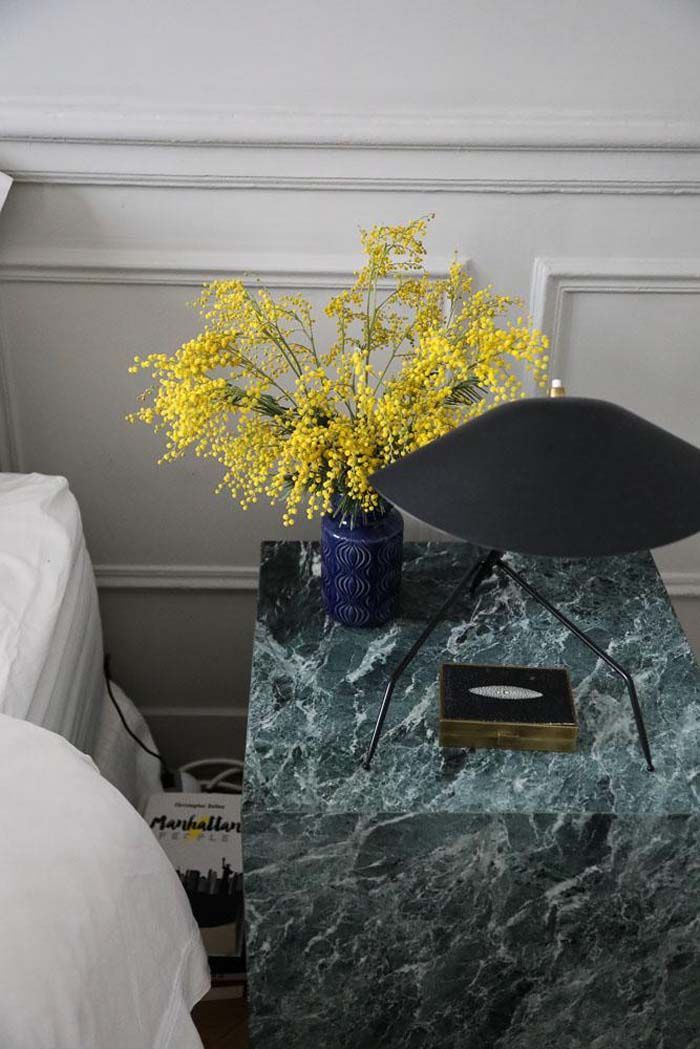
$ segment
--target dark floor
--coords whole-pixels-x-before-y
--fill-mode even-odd
[[[200,1002],[195,1007],[192,1014],[205,1049],[248,1049],[247,1024],[247,1004],[244,998]]]

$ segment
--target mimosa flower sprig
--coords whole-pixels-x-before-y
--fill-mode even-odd
[[[353,515],[382,509],[381,499],[368,480],[373,471],[411,452],[494,405],[524,396],[517,362],[521,362],[539,386],[546,386],[547,339],[521,316],[513,322],[506,317],[521,301],[488,288],[475,291],[463,265],[455,260],[444,278],[432,279],[424,266],[427,217],[402,226],[379,226],[360,232],[365,261],[352,286],[329,300],[324,312],[335,321],[336,336],[329,346],[319,347],[311,304],[301,295],[274,296],[262,286],[252,291],[240,280],[217,280],[205,285],[197,302],[204,329],[170,355],[155,352],[142,360],[137,356],[131,371],[150,370],[155,385],[142,395],[142,407],[127,418],[145,422],[167,435],[163,462],[178,459],[191,449],[199,457],[216,460],[225,468],[221,484],[246,508],[262,495],[285,502],[284,524],[292,524],[303,501],[309,517],[328,510]]]

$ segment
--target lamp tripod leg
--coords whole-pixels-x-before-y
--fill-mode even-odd
[[[491,551],[465,573],[449,596],[428,623],[421,634],[391,674],[385,690],[373,733],[366,755],[362,763],[365,769],[369,770],[373,756],[377,747],[394,690],[399,679],[430,635],[449,609],[461,594],[468,588],[470,596],[474,595],[481,583],[491,574],[501,555],[496,551]]]
[[[640,743],[649,771],[653,772],[654,768],[646,728],[633,679],[629,672],[604,651],[563,613],[525,580],[521,575],[505,562],[499,559],[494,567],[502,572],[557,619],[595,654],[618,676],[623,680],[627,688],[631,704]]]

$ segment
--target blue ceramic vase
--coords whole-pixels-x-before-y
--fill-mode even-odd
[[[329,616],[343,625],[357,627],[373,627],[383,625],[397,614],[401,575],[403,543],[403,520],[400,513],[392,507],[384,511],[361,515],[353,524],[350,519],[328,514],[323,517],[321,531],[322,587],[326,610]]]

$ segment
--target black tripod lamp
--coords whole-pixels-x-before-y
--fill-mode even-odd
[[[651,751],[632,675],[565,616],[508,563],[504,552],[567,557],[592,557],[623,554],[665,545],[700,531],[700,450],[616,404],[588,398],[554,396],[523,400],[498,407],[375,473],[370,479],[377,491],[393,504],[434,527],[485,548],[485,555],[466,573],[389,678],[364,764],[369,769],[396,683],[432,631],[463,592],[474,595],[483,581],[495,572],[506,576],[544,607],[615,672],[627,687],[641,747],[649,770],[653,771]]]

